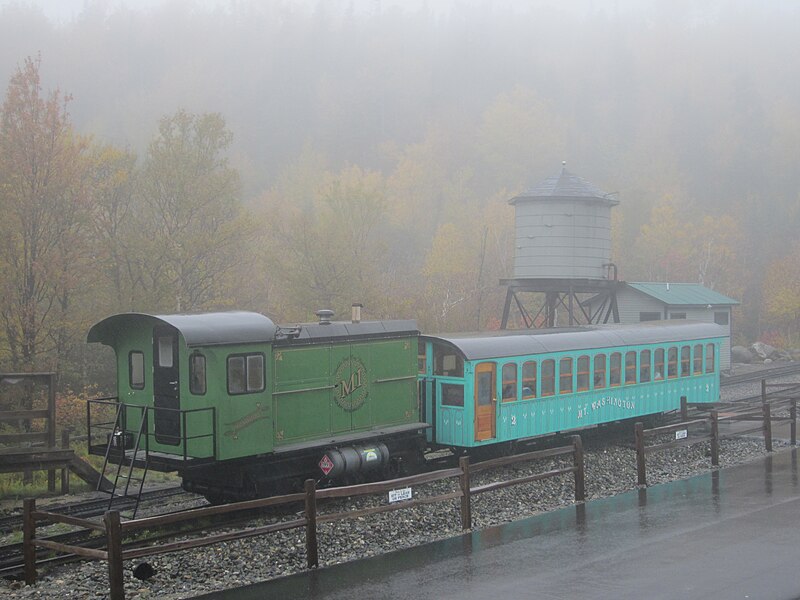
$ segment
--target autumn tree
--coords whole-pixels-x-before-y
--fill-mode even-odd
[[[236,284],[228,279],[238,264],[249,259],[242,245],[250,238],[252,228],[243,211],[239,197],[240,185],[238,174],[229,164],[225,153],[233,138],[220,114],[192,114],[182,110],[161,119],[156,136],[150,144],[138,177],[136,209],[130,216],[130,228],[127,233],[126,248],[131,289],[130,306],[151,310],[186,311],[207,309],[229,304]]]
[[[767,269],[764,280],[763,293],[766,316],[771,325],[780,328],[785,337],[784,343],[791,344],[797,344],[800,331],[800,264],[798,258],[800,251],[800,242],[795,242],[787,254],[773,261]]]
[[[4,216],[0,224],[0,267],[3,276],[0,285],[0,310],[10,368],[22,370],[56,368],[80,326],[72,322],[75,296],[85,284],[82,276],[91,270],[91,252],[87,246],[86,230],[89,223],[85,189],[87,141],[73,131],[67,110],[69,98],[57,89],[47,94],[43,92],[40,79],[40,59],[27,58],[11,78],[3,105],[0,123],[0,204]]]

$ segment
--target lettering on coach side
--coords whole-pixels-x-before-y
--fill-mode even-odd
[[[354,356],[343,359],[338,365],[334,375],[336,391],[334,395],[337,405],[346,411],[351,412],[358,410],[365,402],[368,394],[367,377],[366,369],[360,359]]]
[[[590,413],[601,409],[607,406],[619,408],[632,411],[635,410],[635,402],[614,397],[604,397],[598,400],[578,406],[577,415],[577,419],[581,419],[587,417]]]

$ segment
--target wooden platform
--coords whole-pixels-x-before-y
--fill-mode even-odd
[[[61,494],[69,493],[69,472],[74,473],[84,481],[96,488],[101,478],[101,474],[94,469],[91,465],[78,456],[70,449],[32,449],[9,448],[0,450],[0,473],[9,473],[42,470],[48,470],[48,487],[49,491],[55,491],[55,470],[61,470]],[[102,477],[102,489],[110,490],[113,486],[110,481]]]

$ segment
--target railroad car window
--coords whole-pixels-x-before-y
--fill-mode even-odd
[[[541,396],[552,396],[555,392],[555,361],[552,359],[542,361],[541,366]]]
[[[645,383],[650,382],[651,378],[651,350],[641,350],[640,356],[639,379],[640,383]]]
[[[160,336],[158,339],[158,363],[159,367],[169,368],[173,367],[173,336]]]
[[[441,404],[444,406],[464,407],[464,385],[456,384],[443,383],[441,386]]]
[[[698,375],[703,373],[703,348],[702,344],[697,344],[694,347],[693,374]]]
[[[636,351],[628,351],[625,356],[625,384],[627,385],[636,383]]]
[[[250,355],[241,355],[229,356],[227,362],[228,388],[229,394],[242,394],[263,391],[264,387],[264,357],[260,354],[252,354]]]
[[[678,358],[678,351],[676,347],[671,347],[668,351],[668,378],[674,378],[678,376],[678,366],[677,362]]]
[[[681,346],[681,377],[685,377],[691,375],[691,351],[690,346]]]
[[[205,356],[199,353],[193,353],[190,357],[190,393],[197,395],[202,395],[206,393],[206,360]]]
[[[585,355],[579,357],[577,363],[577,391],[586,391],[589,389],[590,377],[590,361],[589,356]]]
[[[713,373],[715,369],[715,348],[714,344],[710,343],[706,345],[706,364],[705,373]]]
[[[725,326],[729,324],[729,312],[714,312],[714,323],[721,325],[725,325]]]
[[[528,361],[523,364],[522,371],[522,399],[530,399],[536,397],[536,389],[537,365],[535,361]]]
[[[129,384],[132,389],[143,389],[145,384],[144,363],[144,356],[142,352],[136,351],[129,352]]]
[[[502,366],[502,401],[504,402],[517,401],[517,365],[513,363],[508,363]]]
[[[612,387],[621,385],[621,353],[612,353],[610,356],[609,373],[610,371],[610,386]]]
[[[640,322],[652,321],[661,319],[661,313],[657,312],[639,312],[639,318]]]
[[[664,349],[659,348],[655,350],[654,355],[654,378],[656,381],[664,379],[664,363],[665,353]]]
[[[452,349],[441,346],[434,346],[434,375],[453,377],[463,377],[463,362],[462,358],[453,352]]]
[[[602,354],[599,354],[594,357],[594,389],[601,389],[606,387],[606,355]]]
[[[418,374],[426,374],[426,343],[421,340],[418,343]]]
[[[560,360],[559,369],[559,393],[571,393],[573,390],[573,373],[572,358],[566,357]]]

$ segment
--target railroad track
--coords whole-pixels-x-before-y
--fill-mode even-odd
[[[800,363],[792,363],[787,365],[783,365],[769,369],[737,375],[728,376],[721,379],[721,386],[727,386],[736,385],[749,382],[756,381],[763,379],[771,379],[800,373]]]

